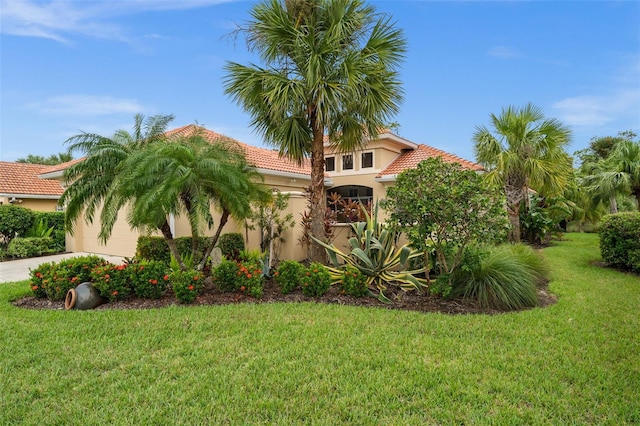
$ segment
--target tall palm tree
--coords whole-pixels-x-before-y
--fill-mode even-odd
[[[640,142],[627,139],[619,142],[606,160],[602,161],[599,166],[589,177],[592,189],[595,194],[615,191],[617,194],[632,195],[636,200],[640,210]]]
[[[488,181],[501,186],[504,189],[507,201],[507,210],[511,225],[510,240],[517,243],[520,239],[520,227],[519,216],[521,203],[525,200],[530,188],[545,196],[560,195],[573,174],[572,161],[564,149],[570,143],[571,135],[570,129],[557,120],[546,118],[540,109],[529,103],[521,108],[511,107],[504,108],[499,116],[490,114],[494,134],[484,126],[477,126],[473,137],[475,153],[478,162],[486,168]]]
[[[390,17],[376,13],[375,9],[360,0],[265,0],[253,7],[251,14],[252,19],[244,29],[250,50],[257,52],[266,65],[262,67],[252,64],[247,66],[231,62],[226,65],[225,91],[252,116],[252,124],[264,137],[267,142],[279,148],[280,154],[299,162],[311,158],[311,234],[319,239],[323,238],[326,201],[324,186],[324,135],[328,134],[331,144],[340,151],[353,151],[363,146],[368,138],[373,138],[397,111],[402,94],[397,68],[406,50],[406,42],[400,29],[395,29]],[[311,260],[323,260],[324,248],[313,243],[310,254]]]
[[[237,145],[220,141],[213,145],[203,138],[199,127],[193,134],[179,138],[171,139],[165,143],[152,144],[128,158],[123,165],[124,174],[120,182],[120,194],[132,204],[127,220],[133,228],[160,231],[165,239],[171,252],[184,270],[186,267],[174,241],[169,222],[171,215],[185,215],[190,223],[194,257],[198,252],[198,241],[205,224],[210,230],[214,224],[211,209],[215,206],[222,213],[215,234],[210,240],[204,256],[198,260],[198,270],[203,268],[225,225],[230,217],[243,221],[251,215],[251,202],[263,201],[272,194],[261,182],[262,178],[254,167],[247,163],[243,153]]]
[[[122,176],[121,165],[125,159],[148,144],[163,139],[167,126],[175,118],[171,115],[158,115],[147,118],[138,113],[134,118],[133,133],[118,129],[111,138],[92,133],[84,132],[68,139],[65,143],[69,144],[68,153],[78,152],[86,158],[66,169],[64,176],[67,187],[60,199],[60,204],[66,204],[65,227],[73,235],[77,219],[84,213],[85,220],[89,223],[93,223],[96,212],[100,211],[101,228],[98,236],[104,243],[108,240],[119,211],[124,205],[125,201],[118,192],[117,177]]]

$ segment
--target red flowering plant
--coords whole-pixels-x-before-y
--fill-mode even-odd
[[[43,298],[47,296],[46,289],[53,279],[53,273],[58,264],[51,262],[39,264],[37,268],[30,269],[30,276],[29,285],[34,297]]]
[[[45,263],[30,271],[30,279],[29,284],[32,291],[36,297],[46,297],[52,300],[60,300],[64,299],[68,291],[80,284],[91,280],[90,271],[96,266],[106,264],[105,260],[96,256],[81,256],[63,260],[58,263]]]
[[[331,283],[331,276],[327,268],[319,263],[313,262],[302,275],[301,284],[303,295],[311,297],[318,297],[324,295],[330,287]]]
[[[185,271],[174,271],[169,274],[168,277],[176,297],[181,303],[192,303],[195,298],[204,290],[204,277],[202,273],[194,270],[189,270]]]
[[[223,258],[221,262],[212,272],[212,281],[222,292],[232,292],[237,290],[241,286],[237,285],[240,273],[239,264],[234,261]]]
[[[156,299],[161,297],[165,292],[169,284],[168,268],[164,262],[158,261],[142,261],[139,263],[132,263],[130,267],[132,271],[132,288],[136,295],[143,298],[149,298]]]
[[[340,284],[342,293],[358,297],[364,296],[368,293],[367,276],[362,273],[359,269],[347,264],[342,271],[341,282]]]
[[[258,262],[250,261],[245,261],[238,264],[238,268],[236,286],[237,290],[244,294],[250,295],[255,298],[261,298],[263,294],[264,280],[262,274],[262,267]]]
[[[95,267],[91,272],[91,275],[94,287],[100,291],[101,296],[105,297],[111,302],[124,299],[130,295],[132,290],[131,285],[132,272],[134,265],[127,265],[123,264],[119,265],[109,264]]]

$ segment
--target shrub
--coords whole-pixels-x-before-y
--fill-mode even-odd
[[[56,262],[47,262],[39,265],[35,268],[30,270],[30,274],[29,285],[35,297],[42,298],[47,296],[46,291],[45,291],[49,283],[51,283],[54,275],[54,271],[57,266]]]
[[[220,264],[212,271],[212,281],[224,292],[229,292],[236,291],[237,287],[236,286],[239,270],[238,264],[234,261],[223,258]]]
[[[131,278],[133,265],[119,265],[108,264],[96,267],[92,270],[91,275],[94,285],[100,292],[101,296],[107,298],[111,302],[124,299],[128,297],[132,291],[131,286]]]
[[[359,269],[351,266],[347,266],[343,269],[341,281],[341,288],[344,293],[352,296],[361,297],[367,294],[368,291],[367,278]]]
[[[7,205],[0,205],[0,241],[7,245],[11,240],[17,236],[24,236],[34,222],[34,213],[32,210],[22,207],[9,204]]]
[[[155,299],[160,298],[166,290],[169,282],[169,277],[167,274],[167,267],[165,263],[158,261],[143,261],[139,263],[131,265],[132,274],[131,279],[131,285],[135,294],[140,297]]]
[[[304,267],[300,262],[289,260],[285,260],[280,263],[274,275],[274,279],[276,283],[280,288],[283,294],[287,294],[293,291],[300,286],[302,275],[306,272]]]
[[[452,276],[452,296],[459,296],[477,301],[480,306],[499,309],[521,309],[527,307],[535,307],[538,303],[536,284],[540,278],[531,267],[528,259],[529,253],[523,256],[521,251],[508,245],[503,245],[492,249],[478,252],[478,255],[471,264],[457,270]]]
[[[204,287],[204,281],[203,276],[201,273],[194,271],[174,271],[169,274],[169,279],[172,285],[173,290],[176,297],[181,303],[191,303],[202,291]]]
[[[604,261],[615,267],[627,269],[633,269],[637,266],[634,263],[636,258],[635,251],[640,249],[640,212],[625,212],[605,216],[602,220],[599,233],[601,254]]]
[[[262,268],[261,264],[254,261],[249,261],[245,262],[238,263],[238,271],[236,274],[237,278],[236,283],[236,289],[243,293],[256,298],[261,298],[263,293],[263,283]]]
[[[327,268],[318,262],[313,262],[306,270],[302,277],[301,284],[303,295],[310,297],[319,297],[325,294],[331,286],[331,276]]]
[[[30,286],[36,297],[47,297],[52,300],[63,300],[68,290],[75,287],[80,284],[91,280],[91,271],[95,266],[108,264],[105,260],[97,256],[80,256],[64,260],[58,263],[43,263],[36,268],[30,270]]]
[[[218,246],[223,254],[227,259],[234,260],[239,260],[240,254],[245,248],[244,240],[241,233],[227,233],[221,235],[218,242]]]
[[[136,248],[136,257],[142,260],[155,261],[161,261],[168,265],[170,262],[171,254],[164,237],[148,236],[139,236]],[[192,253],[192,237],[179,237],[174,240],[179,253],[184,256]],[[209,239],[205,237],[200,237],[198,244],[200,256],[204,255]]]
[[[53,249],[53,239],[49,237],[18,237],[13,239],[12,239],[7,248],[6,254],[10,257],[15,258],[27,258],[40,256],[57,252],[57,250]]]
[[[636,272],[640,272],[640,249],[636,250],[633,250],[629,252],[628,261],[629,259],[629,265],[630,269]]]

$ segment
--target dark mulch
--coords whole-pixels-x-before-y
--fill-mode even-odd
[[[446,300],[440,297],[414,292],[385,293],[392,303],[384,303],[373,297],[356,297],[340,294],[339,290],[334,286],[323,297],[317,298],[306,297],[299,291],[283,296],[278,287],[269,280],[265,285],[263,298],[259,299],[236,293],[222,293],[214,289],[207,290],[203,294],[196,298],[192,305],[222,305],[244,303],[266,303],[285,302],[289,303],[312,302],[366,307],[371,308],[407,310],[425,312],[438,312],[448,314],[497,314],[505,311],[482,308],[472,301],[456,299]],[[126,300],[104,304],[95,309],[146,309],[159,308],[180,304],[172,294],[158,299],[144,299],[133,297]],[[17,300],[13,304],[18,307],[34,309],[64,309],[64,301],[51,301],[28,296]],[[538,293],[540,306],[544,307],[554,304],[557,300],[555,296],[547,293],[546,288],[541,288]]]

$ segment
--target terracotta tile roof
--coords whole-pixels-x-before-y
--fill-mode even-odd
[[[24,163],[4,162],[0,162],[0,193],[3,194],[54,196],[59,197],[64,192],[61,184],[57,181],[38,178],[42,171],[52,166]]]
[[[406,151],[399,156],[384,169],[380,174],[376,176],[378,178],[383,176],[396,175],[407,169],[415,168],[420,162],[429,158],[440,157],[445,161],[459,163],[465,169],[477,171],[483,170],[482,166],[449,153],[420,143],[415,150]]]
[[[57,172],[62,171],[75,164],[83,160],[84,160],[85,157],[81,157],[83,158],[76,159],[63,163],[58,164],[58,165],[49,166],[45,166],[45,168],[39,173],[41,174],[45,174]]]
[[[293,173],[298,174],[310,175],[311,171],[310,163],[307,159],[301,166],[280,156],[278,151],[269,149],[256,147],[245,144],[234,139],[207,129],[202,128],[204,138],[213,144],[219,141],[229,141],[235,143],[243,149],[248,162],[252,164],[258,169],[269,170],[277,172]],[[188,125],[177,129],[171,130],[165,134],[169,137],[181,137],[188,136],[198,129],[196,125]]]

